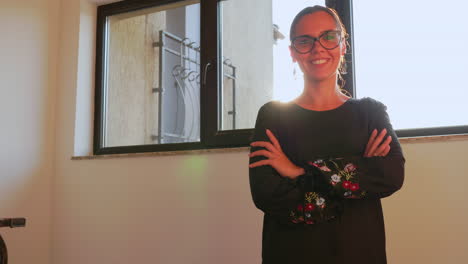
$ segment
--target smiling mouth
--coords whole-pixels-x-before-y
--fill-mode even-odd
[[[318,59],[320,60],[315,60],[311,61],[312,64],[317,65],[323,64],[327,62],[329,60],[323,59]]]

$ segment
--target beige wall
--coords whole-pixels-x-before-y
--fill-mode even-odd
[[[80,142],[89,142],[92,114],[75,105],[91,104],[93,98],[89,91],[93,76],[92,53],[85,48],[93,39],[92,24],[82,22],[95,16],[95,7],[84,0],[62,0],[62,6],[55,0],[30,0],[27,6],[22,1],[0,0],[0,33],[3,37],[0,43],[0,77],[2,118],[0,172],[0,217],[25,216],[29,220],[27,228],[0,231],[9,245],[11,263],[71,264],[96,263],[260,263],[261,213],[252,204],[248,185],[247,152],[80,161],[71,161],[70,157],[77,151],[76,145],[82,146],[80,153],[90,152],[90,145],[83,146]],[[407,174],[404,188],[395,195],[384,200],[389,262],[401,264],[426,263],[460,263],[468,257],[468,227],[462,223],[468,222],[467,198],[464,194],[464,186],[468,186],[468,179],[465,166],[468,162],[468,140],[461,141],[402,144],[407,160]]]
[[[25,217],[27,221],[26,227],[17,229],[1,228],[0,232],[8,245],[10,263],[29,264],[29,263],[46,264],[51,263],[51,248],[50,244],[51,234],[51,185],[54,172],[54,151],[56,86],[59,10],[59,0],[30,0],[26,1],[0,0],[0,118],[1,122],[0,143],[0,218],[15,217]]]
[[[464,263],[468,257],[468,226],[464,223],[468,222],[468,199],[466,195],[466,186],[468,186],[468,140],[459,141],[424,143],[408,143],[403,145],[404,152],[407,160],[405,185],[402,190],[393,196],[383,200],[387,230],[387,235],[389,263],[422,263],[426,264],[447,263]]]

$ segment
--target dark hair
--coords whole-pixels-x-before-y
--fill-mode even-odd
[[[332,16],[335,21],[337,26],[342,33],[342,37],[345,45],[347,45],[348,34],[338,14],[334,9],[318,5],[316,5],[311,7],[307,7],[300,11],[295,17],[291,25],[290,30],[290,42],[295,37],[296,27],[300,20],[306,15],[309,15],[321,11],[325,12]],[[341,87],[343,88],[345,82],[341,74],[346,74],[346,61],[343,55],[340,61],[338,69],[338,76],[341,83]]]

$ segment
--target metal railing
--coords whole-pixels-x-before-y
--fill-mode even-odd
[[[163,140],[168,138],[177,139],[184,142],[199,141],[200,125],[200,45],[188,38],[182,38],[161,29],[159,36],[159,42],[153,43],[153,47],[159,49],[158,56],[159,54],[158,87],[153,88],[153,93],[158,93],[157,97],[158,105],[157,123],[158,123],[157,135],[152,135],[152,139],[159,144],[164,143],[173,143]],[[190,110],[193,118],[189,119],[182,128],[178,127],[178,121],[175,122],[175,127],[170,131],[164,127],[163,104],[172,103],[176,104],[178,102],[168,102],[163,95],[173,81],[177,90],[177,94],[185,105],[183,106]],[[230,72],[223,71],[223,76],[232,81],[232,102],[233,108],[227,113],[233,116],[232,125],[233,129],[235,128],[236,110],[235,94],[236,84],[236,68],[228,59],[224,59],[222,67],[230,68]],[[166,55],[170,55],[174,56],[173,62],[178,61],[174,66],[170,64]]]

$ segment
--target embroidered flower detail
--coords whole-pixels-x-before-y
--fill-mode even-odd
[[[308,164],[316,167],[319,168],[321,165],[315,162],[310,162],[309,160]]]
[[[353,183],[351,184],[349,189],[352,191],[356,191],[359,190],[359,184],[357,183]]]
[[[342,185],[344,189],[350,189],[351,185],[351,182],[349,181],[343,181]]]
[[[314,221],[310,220],[308,220],[304,223],[309,224],[314,224]]]
[[[306,204],[305,210],[306,212],[309,211],[313,211],[315,209],[315,205],[311,203],[307,203],[309,204]]]
[[[344,193],[344,197],[347,197],[351,195],[353,193],[350,191],[348,191]]]
[[[354,164],[350,163],[348,163],[344,168],[345,171],[348,172],[354,172],[357,168]]]
[[[301,211],[303,211],[303,207],[302,204],[299,204],[297,207],[297,211],[303,212]]]
[[[309,213],[305,213],[305,217],[308,218],[312,217],[311,216],[311,214]]]
[[[316,199],[316,205],[319,206],[323,205],[325,203],[325,199],[321,197],[320,197]]]
[[[341,177],[336,174],[332,175],[331,178],[332,182],[336,183],[335,184],[341,181]]]
[[[302,217],[298,217],[300,218],[294,218],[291,220],[292,222],[297,224],[298,223],[304,222],[304,218]]]
[[[331,171],[325,164],[322,159],[318,159],[318,160],[313,161],[315,162],[310,162],[310,161],[307,163],[318,168],[323,171],[331,172],[329,171]]]

